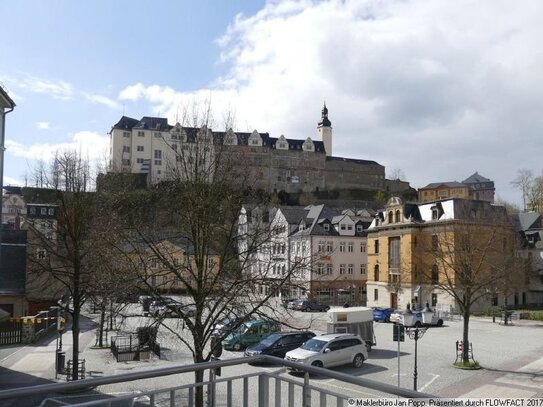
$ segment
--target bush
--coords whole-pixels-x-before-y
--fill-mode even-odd
[[[481,369],[481,367],[477,361],[465,363],[461,361],[459,362],[455,362],[454,361],[453,366],[461,369],[470,370],[476,370]]]

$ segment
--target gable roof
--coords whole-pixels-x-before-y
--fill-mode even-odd
[[[435,189],[444,186],[444,187],[453,188],[466,187],[466,185],[458,182],[456,181],[452,181],[450,182],[441,182],[431,183],[424,187],[420,188],[420,190],[429,189]]]
[[[527,231],[531,229],[538,229],[542,228],[541,221],[541,215],[537,212],[527,212],[525,213],[517,213],[512,215],[512,219],[514,224],[517,231]]]
[[[492,182],[491,180],[482,176],[476,172],[467,178],[463,181],[462,182],[466,184],[479,183]]]
[[[10,108],[12,109],[16,106],[14,102],[9,96],[2,86],[0,86],[0,108]]]

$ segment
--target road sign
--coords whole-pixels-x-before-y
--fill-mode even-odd
[[[405,341],[405,328],[403,325],[395,324],[393,326],[393,341],[401,341],[401,342]]]

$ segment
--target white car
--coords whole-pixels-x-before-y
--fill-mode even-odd
[[[410,324],[405,324],[404,311],[397,311],[390,315],[390,322],[396,323],[407,326],[419,327],[426,326],[436,326],[440,327],[443,326],[443,320],[436,315],[435,314],[431,315],[431,319],[429,322],[423,315],[423,311],[417,310],[412,311],[413,318]]]
[[[312,338],[306,342],[300,347],[285,354],[285,360],[296,362],[318,367],[330,367],[348,364],[352,364],[355,368],[360,368],[365,360],[368,358],[368,355],[365,343],[358,335],[350,334],[326,334]],[[291,370],[297,370],[292,367]]]

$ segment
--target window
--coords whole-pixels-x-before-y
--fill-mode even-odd
[[[362,275],[366,275],[366,265],[364,264],[360,264],[360,274]]]
[[[160,150],[154,150],[154,157],[155,159],[154,164],[157,165],[161,165],[162,151]]]
[[[324,241],[319,241],[318,246],[318,251],[319,253],[323,253],[324,252],[324,248],[325,244]]]
[[[48,210],[48,214],[52,216],[53,214],[54,216],[54,208],[49,208]]]
[[[144,146],[140,145],[137,146],[137,151],[139,152],[143,152],[144,150]]]
[[[345,224],[341,224],[340,227],[341,230],[346,230],[346,225]]]
[[[167,276],[163,276],[162,281],[163,284],[166,285],[168,280]]]
[[[379,281],[379,265],[375,265],[374,270],[374,281]]]
[[[438,306],[437,305],[438,301],[437,296],[438,295],[434,293],[433,295],[432,293],[431,303],[432,307]],[[496,304],[494,305],[497,305],[497,297],[496,300]]]
[[[123,153],[130,153],[130,147],[128,146],[123,146]]]
[[[158,166],[162,165],[162,161],[160,160],[154,160],[154,165]]]
[[[330,229],[330,225],[328,223],[324,223],[326,224],[323,224],[323,227],[324,231],[329,231]]]
[[[140,137],[144,137],[145,134],[144,131],[138,131],[137,135]]]
[[[130,164],[130,159],[122,159],[122,165],[129,166]]]
[[[438,236],[436,235],[432,235],[432,249],[433,251],[437,251],[438,249]]]
[[[378,293],[378,289],[374,289],[374,301],[378,301],[378,296],[379,298]]]
[[[432,220],[438,220],[439,218],[439,212],[438,208],[432,208]]]
[[[346,246],[345,242],[340,242],[340,252],[344,253],[345,252],[345,248]]]
[[[395,215],[395,222],[398,223],[401,221],[401,215],[399,210],[396,210]]]
[[[29,213],[33,215],[36,214],[36,209],[35,207],[31,207],[29,210]]]
[[[349,242],[348,245],[348,251],[349,253],[353,253],[354,251],[354,244],[353,242]]]
[[[354,266],[353,264],[349,264],[348,267],[348,274],[352,275],[353,274]]]
[[[331,253],[332,253],[333,249],[333,243],[331,241],[327,241],[327,243],[326,252]]]
[[[161,133],[159,132],[155,132],[154,135],[155,138],[160,138],[161,137]]]
[[[366,251],[366,245],[365,243],[361,243],[360,246],[360,251],[361,253],[365,253]]]
[[[379,240],[375,240],[374,243],[374,253],[377,254],[379,253]]]
[[[43,215],[47,215],[47,208],[41,208],[40,214]]]
[[[43,248],[38,248],[37,251],[36,255],[37,259],[41,260],[46,258],[46,250]]]
[[[352,231],[353,229],[353,225],[347,225],[347,230]]]
[[[361,225],[357,225],[356,227],[356,231],[359,232],[363,232],[363,226]]]
[[[333,267],[332,264],[328,263],[330,264],[327,264],[327,275],[332,275],[333,271]]]
[[[317,263],[317,274],[322,276],[323,272],[324,267],[322,263]]]
[[[392,237],[390,238],[389,239],[389,267],[394,268],[399,268],[400,266],[400,237]]]
[[[258,145],[260,144],[259,141],[260,140],[254,139],[251,141],[252,146],[253,145]]]
[[[340,274],[345,274],[345,264],[340,264]]]
[[[393,223],[393,213],[391,210],[388,214],[388,223]]]
[[[138,164],[143,164],[144,160],[143,158],[137,158],[136,161]]]
[[[437,265],[433,265],[432,268],[431,276],[432,284],[436,285],[437,284],[439,283],[439,274],[438,267]]]

